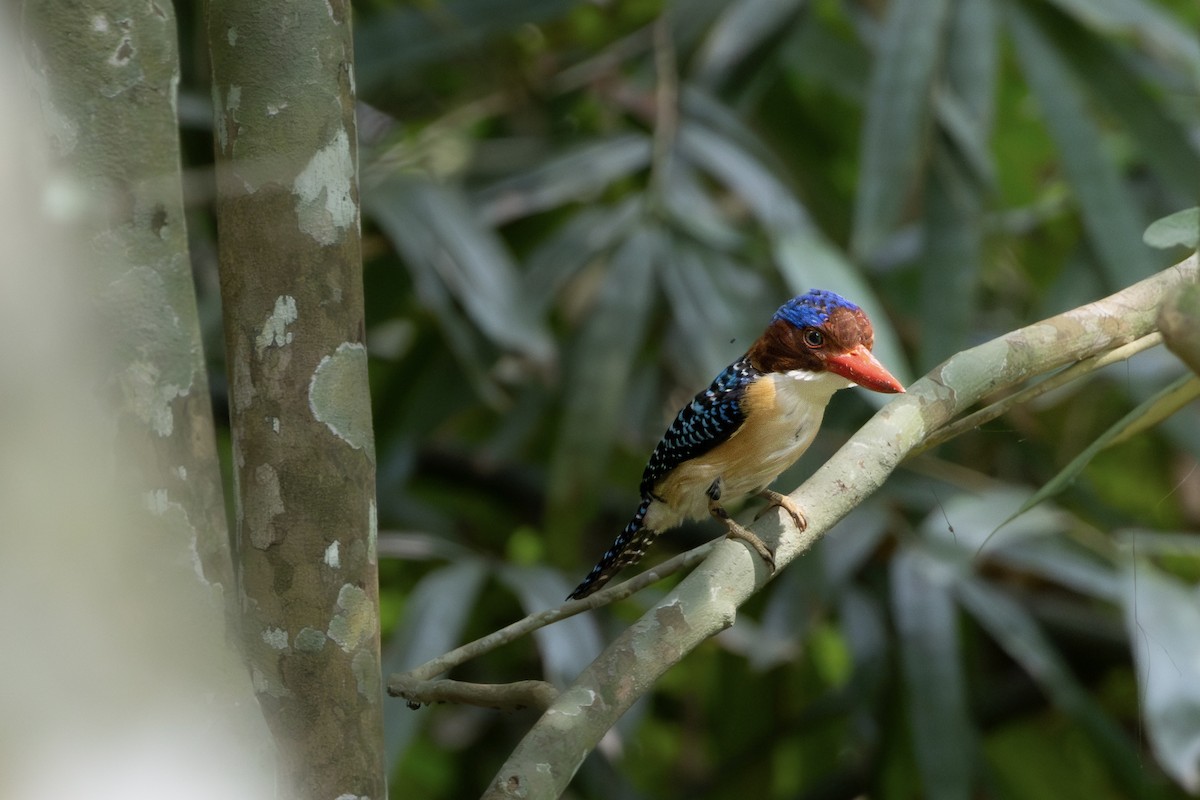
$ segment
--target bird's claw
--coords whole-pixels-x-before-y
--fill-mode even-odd
[[[722,505],[710,495],[709,510],[712,516],[724,523],[727,529],[728,538],[740,539],[750,545],[758,554],[767,565],[770,573],[775,573],[776,565],[774,555],[761,538],[732,519]]]
[[[776,565],[774,554],[762,540],[762,539],[747,529],[732,520],[725,520],[727,528],[727,537],[744,541],[753,548],[766,564],[770,573],[775,573]]]
[[[778,507],[783,509],[792,519],[798,531],[804,531],[807,526],[807,521],[800,507],[788,496],[768,489],[760,492],[759,496],[767,500],[768,504],[755,515],[755,522],[772,509]]]

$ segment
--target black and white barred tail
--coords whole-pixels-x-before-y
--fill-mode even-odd
[[[645,518],[652,499],[646,497],[639,506],[634,516],[582,582],[568,597],[568,600],[584,598],[599,590],[622,568],[636,564],[643,556],[646,550],[659,532],[644,527]]]

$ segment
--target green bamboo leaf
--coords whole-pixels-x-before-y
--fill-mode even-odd
[[[595,506],[597,487],[602,486],[606,464],[628,396],[628,387],[635,359],[644,338],[655,296],[652,290],[654,277],[667,256],[667,237],[660,229],[642,226],[615,250],[598,297],[580,334],[570,350],[565,388],[565,406],[552,460],[548,486],[550,529],[556,532],[549,544],[555,562],[570,563],[576,558],[571,535]]]
[[[363,205],[411,266],[423,276],[425,289],[435,291],[430,276],[436,275],[477,326],[501,347],[514,350],[539,363],[549,363],[554,353],[554,344],[541,320],[529,312],[520,295],[521,283],[515,266],[505,246],[494,231],[483,225],[456,189],[414,178],[394,175],[363,189]]]
[[[1006,529],[1003,538],[992,538],[986,554],[988,559],[1065,586],[1084,595],[1115,602],[1120,594],[1110,562],[1060,536],[1072,522],[1065,512],[1046,503],[1028,511]],[[976,558],[1000,524],[1011,516],[1032,493],[1023,487],[1002,486],[977,493],[962,492],[941,499],[921,523],[919,530],[923,539],[954,547],[966,556]]]
[[[690,84],[683,87],[680,102],[683,125],[694,125],[709,132],[735,149],[743,152],[775,176],[787,175],[787,167],[779,158],[775,150],[767,144],[755,130],[748,126],[743,116],[710,92]],[[793,202],[798,202],[793,194]],[[701,163],[698,168],[705,168]]]
[[[1116,424],[1119,428],[1106,446],[1114,446],[1130,439],[1162,423],[1200,396],[1200,377],[1194,374],[1185,374],[1155,395],[1143,402],[1129,415],[1135,417],[1128,425]],[[1142,413],[1137,413],[1139,409],[1143,409]]]
[[[882,682],[890,680],[893,669],[893,637],[886,620],[887,614],[880,601],[873,593],[850,583],[838,598],[837,607],[842,631],[852,656],[854,671],[851,681],[852,702],[856,702],[865,710],[873,701]]]
[[[1196,590],[1167,575],[1147,561],[1134,559],[1128,562],[1124,577],[1124,607],[1126,623],[1136,664],[1142,715],[1156,758],[1163,768],[1191,793],[1200,792],[1200,597]]]
[[[737,142],[696,121],[686,120],[680,125],[678,141],[680,154],[698,168],[706,171],[742,198],[769,236],[776,265],[790,290],[797,295],[813,288],[831,289],[865,308],[876,330],[876,354],[901,381],[905,382],[908,374],[907,363],[900,348],[900,340],[871,288],[844,255],[814,227],[806,211],[778,175]],[[877,401],[886,398],[879,396],[870,400]]]
[[[996,182],[990,142],[999,61],[998,22],[995,4],[987,0],[964,0],[952,8],[946,63],[947,85],[938,88],[935,99],[939,126],[949,141],[940,139],[934,143],[932,167],[924,192],[923,242],[925,247],[920,275],[922,317],[926,322],[921,344],[921,364],[931,367],[964,347],[976,307],[977,276],[982,266],[985,196]]]
[[[384,676],[410,669],[447,652],[462,643],[464,629],[489,570],[481,560],[467,559],[431,571],[421,579],[408,597],[403,616],[391,633],[390,641],[382,653],[382,672]],[[421,726],[429,716],[406,713],[389,713],[384,715],[384,736],[386,763],[394,767],[403,756]]]
[[[758,336],[773,308],[768,311],[762,304],[764,294],[762,281],[727,259],[684,241],[676,240],[672,246],[672,257],[663,262],[659,275],[666,298],[671,306],[673,324],[683,339],[677,350],[686,374],[694,375],[699,383],[708,381],[745,350],[749,342]],[[749,303],[744,288],[746,284],[758,286],[757,303]],[[731,288],[738,283],[744,284],[739,290]]]
[[[716,639],[723,649],[747,659],[751,670],[763,672],[796,660],[805,650],[805,640],[813,634],[814,622],[821,619],[823,610],[819,565],[808,559],[801,559],[779,577],[762,613],[755,619],[741,614],[733,626],[719,635]]]
[[[805,644],[835,598],[835,593],[825,582],[820,560],[807,558],[796,561],[777,579],[760,616],[761,624],[742,627],[740,618],[728,632],[734,635],[728,639],[719,636],[721,644],[749,659],[752,670],[764,671],[794,660],[804,652]]]
[[[938,562],[914,549],[904,549],[891,562],[892,613],[896,623],[904,683],[908,698],[907,706],[915,754],[924,789],[923,796],[937,800],[952,800],[971,797],[971,766],[976,758],[976,746],[967,705],[962,659],[960,655],[956,604],[950,589],[952,564]]]
[[[1007,595],[993,588],[981,579],[971,576],[962,576],[956,585],[956,593],[962,605],[990,635],[1030,676],[1044,691],[1053,704],[1076,720],[1100,750],[1118,778],[1128,787],[1144,787],[1145,777],[1138,750],[1112,717],[1095,702],[1071,672],[1067,664],[1025,609]]]
[[[533,635],[542,663],[546,679],[560,687],[568,686],[604,648],[601,634],[594,615],[579,615],[536,630]],[[522,566],[504,565],[497,570],[497,578],[519,599],[522,610],[528,615],[558,606],[575,584],[568,584],[560,572],[545,566]]]
[[[889,531],[889,515],[884,509],[882,504],[870,503],[856,507],[818,545],[826,583],[841,590],[876,552],[881,542]]]
[[[740,63],[766,40],[775,35],[789,23],[806,0],[742,0],[727,5],[711,28],[698,54],[694,74],[697,81],[704,83],[715,83],[724,79],[735,71]]]
[[[674,226],[684,231],[714,251],[730,252],[745,248],[746,237],[726,216],[718,206],[717,201],[703,185],[697,170],[692,165],[681,159],[671,159],[664,173],[662,200]]]
[[[639,196],[631,196],[610,207],[595,205],[582,208],[556,230],[545,237],[526,258],[521,294],[528,310],[539,315],[543,314],[559,291],[581,270],[590,262],[610,250],[626,237],[644,207]]]
[[[939,127],[953,146],[957,156],[970,169],[970,177],[982,187],[993,188],[996,179],[995,170],[988,142],[989,131],[971,116],[966,103],[955,93],[943,90],[935,94],[935,105]],[[942,142],[934,142],[935,149]]]
[[[941,498],[922,522],[920,529],[922,536],[943,546],[949,546],[973,557],[987,542],[991,534],[1004,520],[1012,517],[1014,511],[1032,494],[1028,489],[1007,485],[979,492],[962,492]],[[1020,549],[1032,542],[1044,539],[1061,531],[1067,523],[1061,511],[1047,505],[1024,516],[1007,531],[1003,541],[996,543],[996,549]]]
[[[1132,34],[1150,51],[1176,61],[1191,73],[1193,83],[1200,79],[1200,43],[1193,32],[1173,18],[1160,7],[1142,0],[1051,0],[1063,11],[1079,20],[1081,24],[1107,34]]]
[[[1186,125],[1182,124],[1171,111],[1164,97],[1146,82],[1138,63],[1114,43],[1071,30],[1069,34],[1057,37],[1060,50],[1070,59],[1077,73],[1087,81],[1091,94],[1135,141],[1138,154],[1154,172],[1156,177],[1178,194],[1181,203],[1194,199],[1200,182],[1200,150],[1192,138]]]
[[[888,6],[872,71],[862,143],[862,153],[852,238],[852,251],[858,258],[869,258],[889,236],[900,219],[905,204],[915,188],[928,153],[934,77],[943,53],[944,38],[950,7],[948,0],[893,0]]]
[[[1161,555],[1189,559],[1200,559],[1200,534],[1179,530],[1155,530],[1144,528],[1126,528],[1117,532],[1117,537],[1122,546],[1130,549],[1138,557],[1157,558]]]
[[[405,259],[422,306],[431,312],[456,363],[452,365],[458,382],[465,380],[486,403],[495,408],[502,407],[506,401],[505,394],[489,373],[491,360],[485,352],[484,343],[470,322],[461,312],[430,259],[424,257],[425,253],[431,252],[435,246],[432,236],[425,229],[413,229],[409,236],[394,242],[398,251]],[[405,375],[401,377],[407,388],[412,376]],[[443,412],[448,406],[441,404],[435,407]],[[412,398],[412,393],[405,393],[404,398]]]
[[[977,278],[982,266],[983,216],[985,203],[978,182],[972,179],[965,162],[940,141],[935,147],[933,168],[925,187],[925,214],[922,220],[924,249],[920,279],[922,318],[921,365],[926,368],[932,367],[965,347],[975,319]]]
[[[782,43],[779,54],[785,78],[801,96],[805,93],[807,85],[815,83],[858,106],[863,104],[870,75],[870,53],[859,39],[845,36],[823,14],[804,14],[793,35]]]
[[[644,169],[650,164],[651,142],[647,135],[630,133],[590,143],[545,159],[533,169],[508,176],[474,193],[472,201],[482,220],[493,227],[573,202],[587,202],[612,183]]]
[[[1013,569],[1063,586],[1082,595],[1113,603],[1119,600],[1119,584],[1110,562],[1091,552],[1083,550],[1072,541],[1060,536],[1021,540],[1017,545],[990,548],[987,555],[989,561],[1002,563]],[[1058,525],[1058,530],[1065,530],[1067,523]]]
[[[997,528],[1004,526],[1038,504],[1064,490],[1083,470],[1100,451],[1124,441],[1158,424],[1175,413],[1200,395],[1200,378],[1192,373],[1186,373],[1136,407],[1103,433],[1048,482],[1037,491]]]
[[[728,133],[690,118],[681,121],[678,133],[678,152],[697,169],[709,173],[739,196],[762,226],[770,233],[776,234],[799,227],[811,228],[812,224],[806,211],[780,177],[781,171],[768,166],[744,143]]]
[[[1119,169],[1104,147],[1098,126],[1084,96],[1078,79],[1031,14],[1019,3],[1009,3],[1008,22],[1020,64],[1038,102],[1050,133],[1057,145],[1067,179],[1073,189],[1089,239],[1111,286],[1124,286],[1148,276],[1154,267],[1151,251],[1141,243],[1141,212],[1124,185]]]
[[[946,83],[937,87],[934,98],[938,124],[970,171],[975,181],[983,187],[990,188],[996,182],[990,142],[1000,61],[999,56],[998,16],[995,5],[991,0],[961,0],[952,6],[948,36],[945,71]]]
[[[1192,207],[1161,218],[1150,224],[1143,235],[1143,239],[1148,245],[1160,249],[1167,249],[1180,246],[1195,250],[1200,244],[1200,207]]]
[[[435,4],[406,4],[393,6],[388,12],[376,15],[368,25],[355,24],[354,51],[357,82],[360,95],[365,97],[394,91],[398,79],[422,67],[472,56],[490,39],[526,25],[537,24],[563,16],[579,4],[581,0],[509,0],[500,4],[490,0],[447,0]]]
[[[997,5],[993,0],[959,0],[952,7],[948,34],[945,70],[949,85],[962,103],[985,143],[992,126],[995,112],[995,91],[999,78],[1000,56],[999,17]]]

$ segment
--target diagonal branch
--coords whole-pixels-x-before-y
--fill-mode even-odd
[[[878,488],[904,458],[936,432],[982,398],[1002,388],[1136,340],[1155,331],[1157,311],[1165,298],[1198,278],[1196,256],[1109,297],[1018,330],[950,358],[883,409],[790,497],[806,510],[809,526],[801,533],[782,527],[779,514],[769,515],[752,528],[769,544],[777,541],[776,560],[780,569],[809,549],[831,527]],[[483,795],[486,800],[521,797],[557,797],[563,793],[582,761],[623,713],[669,669],[704,640],[733,624],[738,608],[770,580],[763,562],[744,545],[727,539],[717,544],[711,556],[659,603],[623,633],[555,701],[520,742]]]

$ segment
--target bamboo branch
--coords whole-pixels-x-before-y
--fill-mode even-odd
[[[815,544],[832,526],[878,488],[903,459],[962,412],[997,389],[1122,346],[1154,332],[1159,305],[1173,292],[1198,280],[1196,256],[1109,297],[1005,335],[949,359],[884,408],[790,497],[807,512],[808,526],[802,533],[782,524],[780,514],[769,514],[751,528],[769,544],[777,542],[776,561],[780,570]],[[587,755],[631,704],[652,688],[661,675],[703,641],[731,625],[740,606],[771,579],[762,560],[739,543],[723,539],[708,558],[657,605],[626,630],[560,695],[517,746],[483,795],[484,799],[560,796]]]

